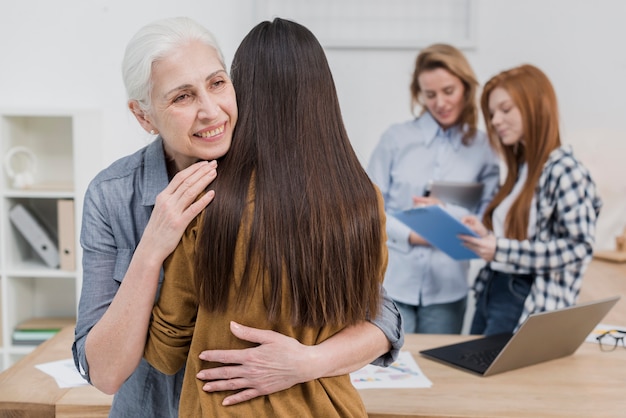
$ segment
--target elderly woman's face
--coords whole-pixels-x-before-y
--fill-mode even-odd
[[[164,141],[166,154],[175,160],[178,170],[185,168],[198,160],[211,160],[223,156],[229,149],[235,124],[238,116],[235,92],[231,81],[220,61],[217,53],[214,49],[199,42],[192,42],[173,51],[169,56],[153,65],[152,74],[152,108],[147,117],[155,130],[161,135]]]

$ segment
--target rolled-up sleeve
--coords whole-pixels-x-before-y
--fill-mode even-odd
[[[382,305],[378,315],[370,321],[379,328],[384,334],[390,343],[391,347],[390,351],[376,359],[371,363],[375,365],[387,366],[397,359],[400,350],[404,343],[404,333],[401,316],[394,302],[388,295],[381,282],[381,295]],[[386,224],[390,218],[386,218],[383,195],[379,192],[378,196],[379,210],[379,214],[383,222],[381,226],[383,239],[381,243],[381,247],[384,255],[383,258],[381,277],[383,277],[388,263],[388,251],[386,241],[386,232],[388,229]]]
[[[396,360],[404,343],[404,334],[402,320],[400,313],[392,299],[387,294],[383,286],[382,291],[383,301],[382,308],[378,316],[370,321],[375,325],[385,334],[391,345],[391,350],[375,360],[370,364],[381,366],[388,366]]]

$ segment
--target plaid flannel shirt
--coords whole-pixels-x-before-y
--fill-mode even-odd
[[[602,202],[597,194],[596,187],[587,169],[574,157],[570,146],[562,146],[551,153],[544,167],[535,192],[537,213],[535,234],[529,239],[521,241],[498,237],[494,261],[508,264],[514,268],[516,273],[534,275],[535,279],[529,294],[525,301],[524,307],[518,326],[532,313],[557,309],[576,304],[584,272],[592,257],[593,246],[595,237],[595,226]],[[489,264],[479,272],[473,288],[478,296],[485,286],[489,273]]]

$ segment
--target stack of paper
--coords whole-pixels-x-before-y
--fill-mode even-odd
[[[12,336],[12,341],[14,345],[37,345],[51,338],[59,332],[63,328],[67,326],[71,326],[75,324],[75,318],[54,318],[33,318],[25,321],[17,325],[14,330]]]
[[[41,364],[34,366],[43,372],[53,377],[60,388],[66,388],[84,386],[88,385],[88,382],[84,380],[77,370],[72,359],[65,359]]]
[[[356,389],[391,388],[428,388],[432,386],[432,382],[423,374],[410,352],[406,351],[401,351],[396,361],[387,367],[383,367],[368,365],[350,374],[351,380]]]

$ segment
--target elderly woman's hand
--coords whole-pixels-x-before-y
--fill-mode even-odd
[[[201,198],[197,198],[216,177],[216,169],[217,163],[213,161],[209,162],[203,161],[194,164],[177,173],[165,189],[157,196],[155,206],[141,241],[142,246],[148,245],[154,257],[162,263],[177,246],[185,230],[191,221],[213,200],[214,191],[206,192]]]
[[[213,392],[229,390],[240,391],[225,398],[223,404],[231,405],[246,401],[256,397],[286,389],[296,384],[308,381],[317,378],[317,373],[309,356],[315,346],[305,346],[295,339],[273,331],[247,327],[239,324],[231,323],[231,331],[237,337],[244,340],[259,343],[256,347],[246,349],[218,350],[206,350],[199,355],[202,360],[223,363],[221,367],[201,370],[196,377],[201,380],[207,381],[202,388],[208,392]]]

